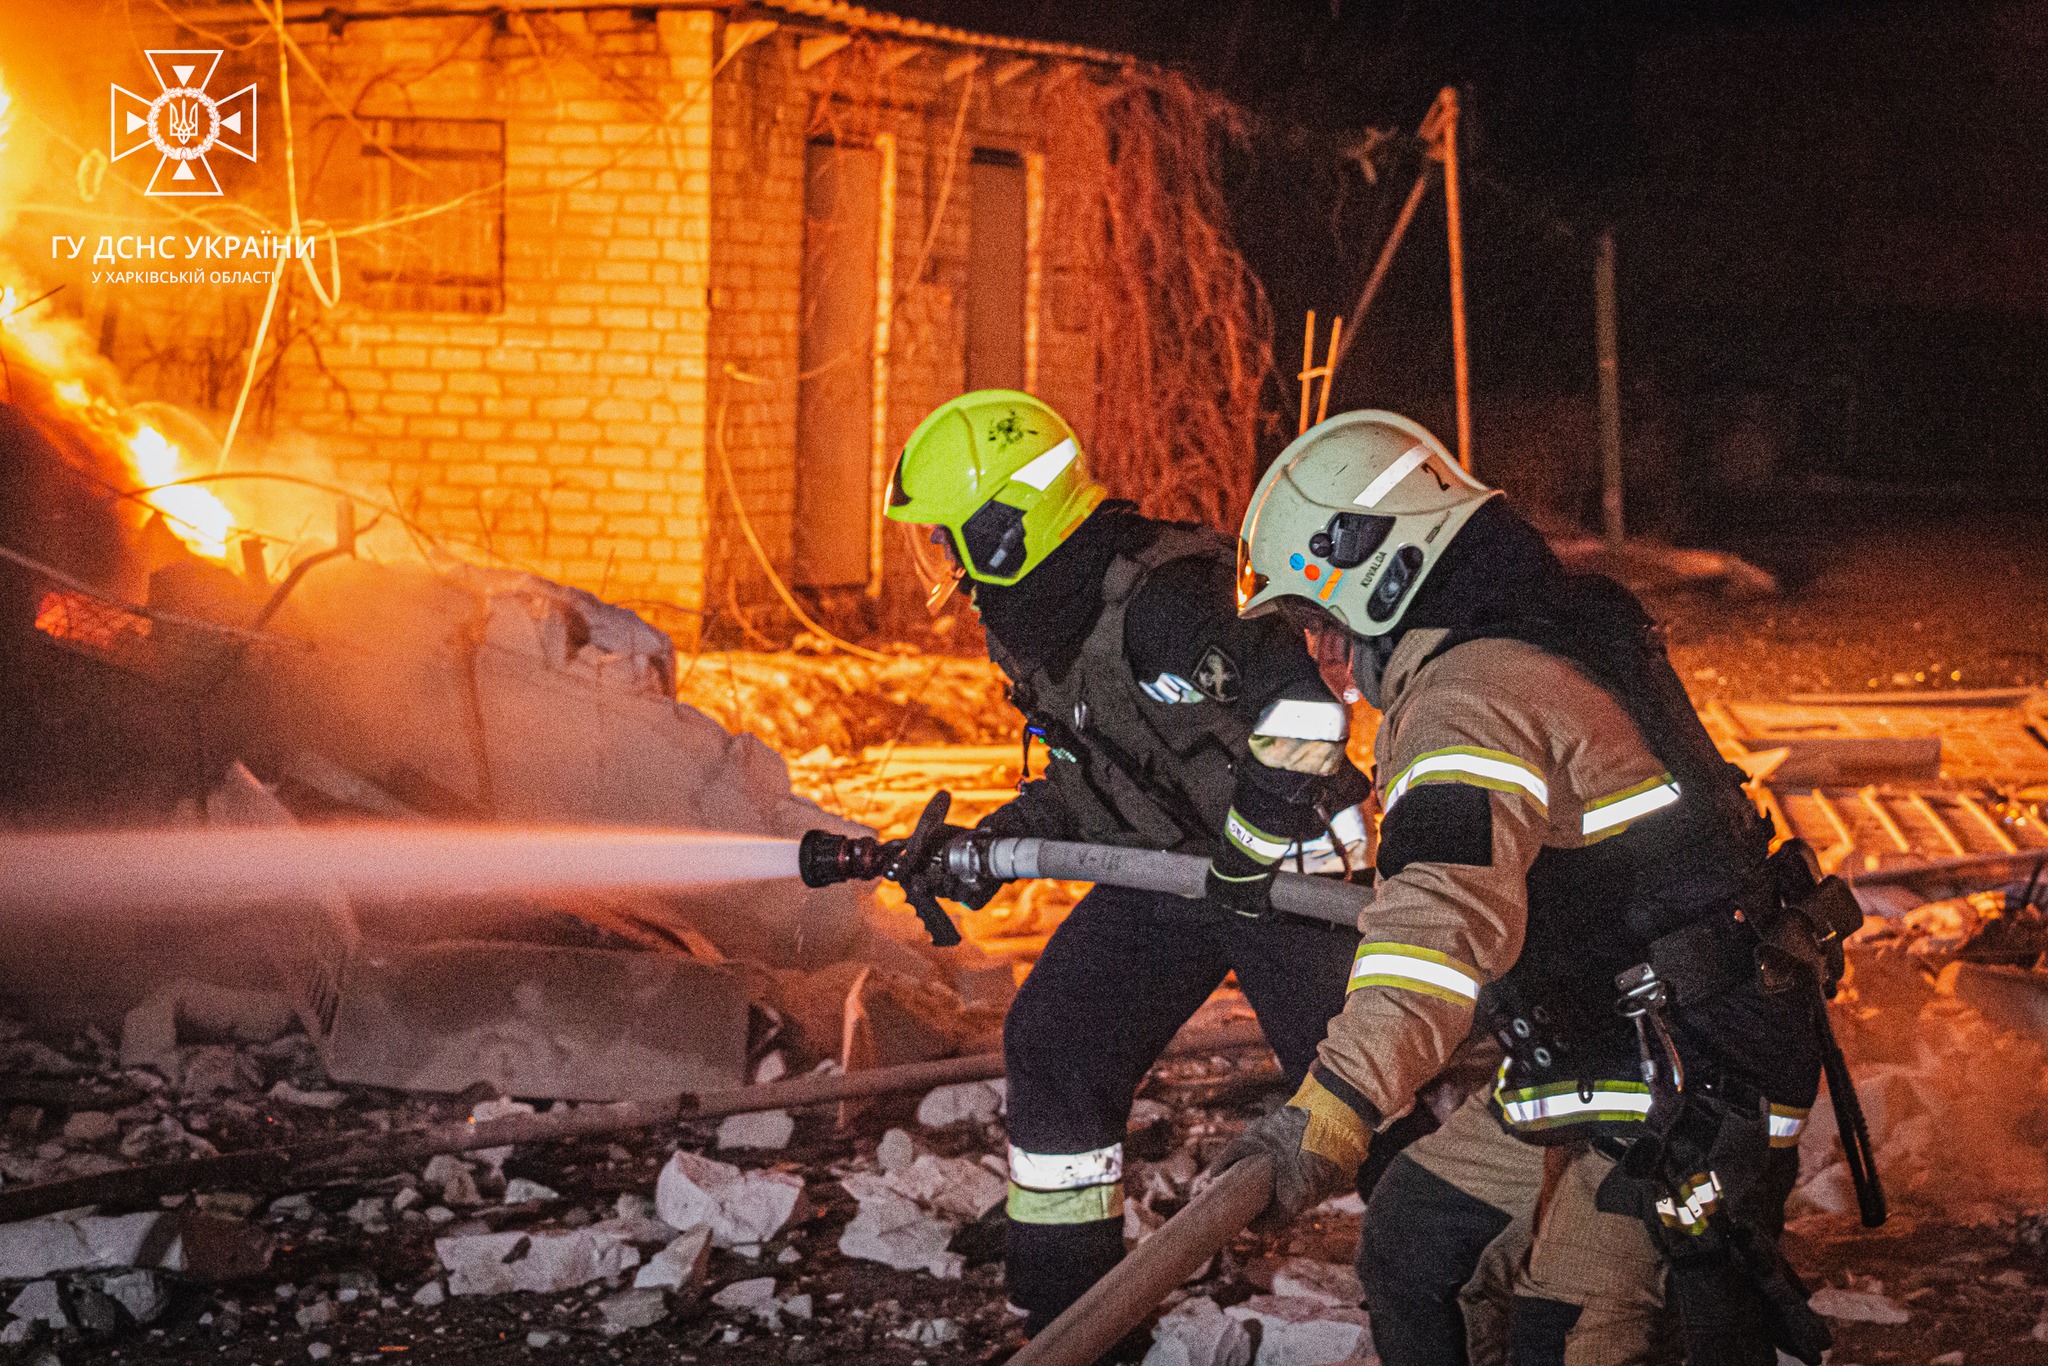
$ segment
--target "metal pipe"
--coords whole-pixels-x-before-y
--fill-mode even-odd
[[[1261,1154],[1230,1167],[1010,1359],[1012,1366],[1089,1366],[1152,1313],[1159,1303],[1221,1249],[1266,1208],[1272,1197],[1271,1159]]]
[[[1121,847],[1046,840],[1030,837],[1007,837],[993,840],[988,853],[989,869],[1001,880],[1036,878],[1090,882],[1197,899],[1203,897],[1209,860],[1200,856]],[[1275,877],[1270,897],[1276,910],[1356,929],[1359,916],[1373,898],[1373,888],[1322,877],[1282,872]]]

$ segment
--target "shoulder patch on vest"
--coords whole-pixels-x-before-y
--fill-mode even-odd
[[[1412,864],[1433,863],[1485,867],[1493,863],[1492,795],[1487,789],[1462,783],[1438,783],[1418,786],[1409,791],[1382,822],[1376,869],[1380,877],[1393,877]]]
[[[1241,677],[1237,664],[1221,647],[1212,645],[1197,664],[1193,677],[1196,688],[1205,696],[1216,702],[1227,704],[1236,700],[1240,693]]]

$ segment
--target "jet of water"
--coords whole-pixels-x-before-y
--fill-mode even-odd
[[[435,898],[580,892],[660,892],[798,876],[796,840],[708,832],[632,829],[364,824],[307,828],[217,828],[190,830],[131,830],[0,835],[0,911],[100,911],[114,909],[219,909],[290,900],[318,900],[338,893],[370,899]]]

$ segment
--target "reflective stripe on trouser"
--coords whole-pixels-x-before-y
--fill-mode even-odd
[[[1073,1224],[1119,1218],[1123,1215],[1122,1144],[1118,1143],[1079,1154],[1034,1154],[1011,1145],[1009,1149],[1010,1182],[1006,1213],[1016,1221],[1039,1224]]]
[[[1170,894],[1099,887],[1090,891],[1054,933],[1009,1009],[1004,1028],[1008,1093],[1007,1136],[1018,1151],[1007,1231],[1007,1298],[1028,1313],[1027,1330],[1040,1329],[1118,1262],[1124,1252],[1122,1221],[1106,1164],[1053,1177],[1081,1155],[1112,1150],[1123,1141],[1134,1091],[1177,1030],[1203,1003],[1228,972],[1235,972],[1292,1087],[1313,1060],[1329,1019],[1340,1011],[1355,935],[1288,916],[1252,922]]]

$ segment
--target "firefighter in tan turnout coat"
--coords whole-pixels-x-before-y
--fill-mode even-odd
[[[1645,1360],[1669,1302],[1692,1361],[1769,1365],[1776,1346],[1815,1361],[1827,1335],[1774,1243],[1820,1067],[1813,985],[1764,979],[1757,937],[1784,917],[1765,828],[1697,721],[1638,603],[1608,580],[1567,576],[1538,536],[1418,425],[1392,414],[1360,411],[1319,423],[1285,451],[1256,491],[1239,548],[1239,606],[1246,615],[1275,612],[1350,652],[1352,677],[1384,717],[1374,751],[1382,817],[1376,901],[1366,913],[1346,1000],[1294,1100],[1248,1128],[1221,1164],[1263,1151],[1275,1160],[1275,1214],[1288,1217],[1343,1186],[1374,1138],[1467,1043],[1499,1048],[1498,1082],[1394,1160],[1367,1208],[1359,1263],[1378,1352],[1390,1366],[1466,1360],[1457,1296],[1487,1244],[1519,1213],[1536,1215],[1535,1242],[1519,1273],[1509,1347],[1511,1363]]]

